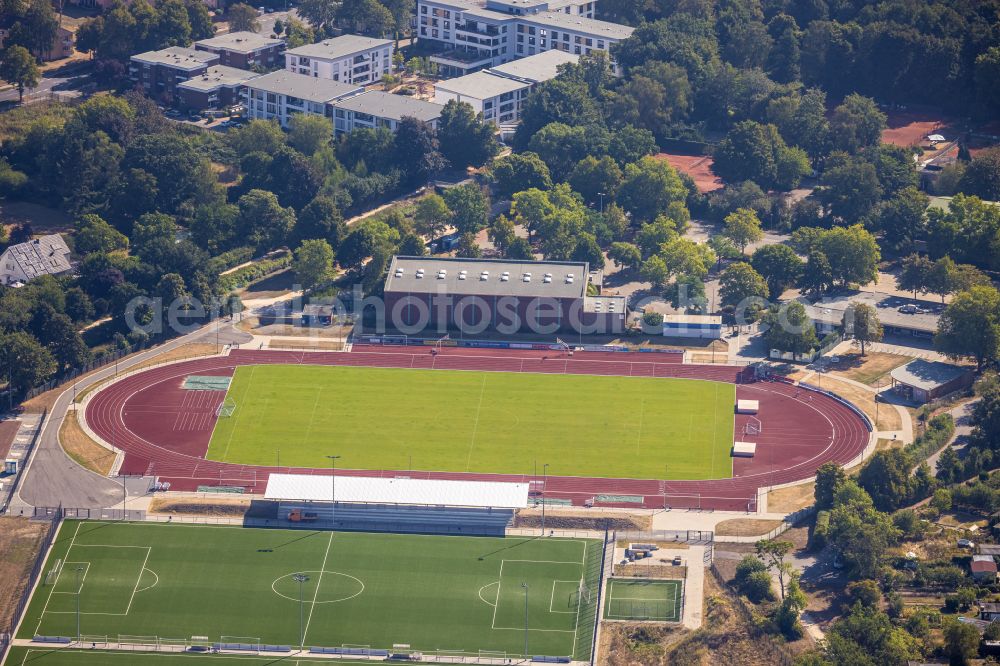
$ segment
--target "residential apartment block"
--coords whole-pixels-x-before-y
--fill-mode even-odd
[[[557,75],[559,65],[576,62],[579,56],[561,51],[553,50],[516,60],[485,70],[435,83],[435,102],[442,105],[452,100],[469,103],[477,113],[481,113],[484,119],[499,126],[512,125],[519,121],[524,102],[535,85],[553,78]]]
[[[177,85],[177,105],[187,110],[222,109],[242,103],[241,89],[248,80],[259,75],[247,70],[221,65],[216,65],[208,68],[205,72]]]
[[[206,72],[210,66],[218,64],[219,58],[218,54],[182,47],[173,46],[157,51],[152,51],[131,56],[129,71],[131,79],[149,95],[154,97],[175,96],[177,85]]]
[[[354,35],[344,35],[338,37],[288,50],[285,54],[285,67],[288,71],[309,76],[348,84],[365,85],[379,81],[383,75],[392,73],[393,40],[372,38]]]
[[[370,91],[333,102],[335,122],[334,126],[337,133],[349,132],[362,127],[372,128],[385,127],[395,132],[401,120],[406,117],[413,117],[436,128],[443,105],[425,101],[402,95],[397,95],[380,91]]]
[[[249,31],[240,31],[216,36],[195,42],[195,49],[217,54],[221,65],[247,70],[257,67],[264,69],[272,69],[284,65],[281,56],[285,47],[284,40],[269,37]]]
[[[297,113],[307,113],[331,118],[331,133],[334,114],[333,103],[337,100],[363,92],[363,87],[288,71],[282,70],[247,80],[245,84],[244,100],[247,111],[247,117],[251,119],[275,119],[285,128],[291,116]]]
[[[417,0],[417,35],[422,40],[438,43],[446,50],[430,58],[439,65],[444,76],[462,75],[549,50],[560,50],[575,55],[583,55],[595,50],[609,51],[612,44],[630,36],[634,28],[594,19],[595,2],[579,0],[483,0]]]

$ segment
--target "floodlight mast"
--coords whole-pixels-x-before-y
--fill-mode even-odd
[[[524,655],[527,660],[529,651],[529,642],[528,603],[528,594],[529,586],[526,582],[522,582],[521,586],[524,590],[525,609],[524,614],[525,621],[524,640]]]
[[[326,458],[330,459],[331,469],[331,528],[335,528],[335,472],[336,460],[340,458],[340,455],[327,455]]]
[[[292,576],[293,580],[299,583],[299,603],[300,611],[299,615],[300,625],[300,653],[304,648],[304,612],[303,589],[303,584],[309,580],[309,576],[303,573],[297,573]]]

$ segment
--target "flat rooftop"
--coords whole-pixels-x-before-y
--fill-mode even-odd
[[[210,91],[221,87],[242,85],[247,81],[258,75],[250,71],[222,65],[212,65],[204,73],[196,75],[187,81],[181,83],[176,87],[198,91]]]
[[[633,27],[615,23],[557,12],[547,12],[538,14],[527,15],[518,17],[522,22],[548,28],[554,28],[593,36],[597,38],[603,38],[621,40],[628,38],[634,31]]]
[[[244,84],[249,88],[298,98],[317,103],[327,103],[363,91],[363,87],[343,83],[321,78],[317,78],[284,70],[274,72],[250,79]]]
[[[722,325],[722,317],[714,315],[673,314],[671,315],[664,315],[663,323],[677,324],[700,325]]]
[[[219,56],[214,53],[183,47],[173,46],[161,50],[145,52],[131,56],[131,60],[136,62],[168,66],[176,69],[189,70],[197,69],[206,65],[218,62]]]
[[[372,49],[393,45],[392,40],[352,35],[343,35],[330,39],[287,50],[287,54],[307,57],[334,60]]]
[[[969,373],[972,369],[946,363],[921,359],[916,359],[905,365],[893,369],[890,374],[894,381],[916,388],[927,390],[933,390]]]
[[[443,106],[438,104],[421,100],[408,96],[393,94],[381,91],[370,91],[338,101],[335,107],[357,113],[366,113],[377,117],[390,119],[398,121],[405,117],[412,117],[424,122],[430,122],[440,117]]]
[[[444,91],[461,96],[484,100],[508,93],[527,88],[530,84],[525,82],[482,71],[435,83],[435,91]]]
[[[584,306],[583,311],[587,313],[604,314],[624,314],[626,310],[627,299],[622,296],[589,296],[584,298]]]
[[[336,475],[335,480],[336,502],[433,506],[472,507],[510,509],[527,507],[529,483],[519,483],[418,479]],[[331,502],[334,490],[334,480],[330,475],[270,474],[264,497],[269,500]]]
[[[588,264],[584,262],[560,262],[395,256],[391,263],[385,285],[385,292],[498,296],[580,298],[585,297],[588,280]]]
[[[897,311],[900,306],[914,303],[914,299],[878,292],[859,292],[853,294],[822,299],[813,304],[805,304],[806,311],[812,320],[840,326],[844,313],[852,302],[866,303],[876,308],[880,322],[884,325],[910,330],[915,330],[930,333],[936,332],[941,311],[944,307],[939,303],[921,300],[915,302],[928,312],[909,314]]]
[[[539,83],[555,78],[558,74],[558,67],[565,64],[578,62],[580,56],[559,50],[553,49],[534,55],[519,59],[490,68],[490,72],[496,74],[533,83]]]
[[[261,34],[248,31],[239,31],[216,36],[195,42],[196,46],[212,49],[221,49],[238,53],[249,53],[259,50],[274,47],[284,44],[284,40],[265,36]]]

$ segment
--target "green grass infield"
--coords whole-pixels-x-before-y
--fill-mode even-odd
[[[242,464],[323,467],[331,450],[341,455],[341,464],[350,469],[384,469],[489,473],[533,474],[536,461],[550,462],[549,474],[561,476],[692,479],[729,478],[732,474],[735,386],[727,383],[685,379],[307,366],[262,365],[238,367],[225,401],[234,408],[232,415],[218,419],[207,454],[208,459]]]
[[[422,651],[523,653],[526,621],[530,653],[590,659],[601,551],[600,540],[491,538],[251,529],[235,527],[66,521],[61,528],[17,637],[40,635],[76,637],[79,602],[79,635],[117,640],[119,636],[148,637],[181,641],[199,637],[206,641],[241,642],[298,646],[303,632],[305,646],[363,646],[385,650],[402,643]],[[308,578],[299,583],[293,575],[300,573]]]

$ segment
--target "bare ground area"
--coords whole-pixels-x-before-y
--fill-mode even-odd
[[[720,588],[713,576],[705,575],[705,614],[702,628],[693,632],[675,628],[650,625],[607,623],[602,626],[600,663],[611,666],[715,666],[722,664],[729,666],[769,666],[782,661],[782,656],[771,641],[765,641],[754,635],[749,624],[737,611],[730,593]]]
[[[766,534],[781,525],[783,521],[777,520],[770,520],[746,518],[738,518],[722,521],[715,526],[715,534],[718,536],[757,536]],[[769,499],[769,511],[775,510],[770,505]]]
[[[909,356],[878,352],[868,352],[865,356],[855,353],[841,355],[838,363],[830,365],[830,373],[837,376],[842,376],[852,380],[871,385],[888,374],[891,370],[912,360]]]
[[[114,453],[93,440],[80,426],[75,411],[67,411],[59,432],[59,440],[63,449],[71,459],[81,466],[103,476],[110,474],[116,457]]]
[[[671,579],[682,580],[686,578],[687,574],[687,566],[681,565],[676,566],[670,565],[649,565],[638,563],[633,563],[626,565],[616,565],[614,569],[614,575],[620,577],[660,579]],[[697,566],[701,566],[700,562]]]
[[[71,231],[73,227],[73,220],[64,213],[56,209],[29,202],[20,201],[0,202],[0,224],[9,228],[15,225],[29,223],[36,234]]]
[[[807,383],[818,385],[822,388],[837,394],[849,401],[862,410],[874,423],[876,419],[876,411],[878,417],[876,426],[877,430],[899,430],[902,426],[902,420],[894,406],[886,404],[880,404],[876,410],[875,394],[843,381],[838,380],[834,375],[824,374],[821,379],[814,375]],[[798,369],[789,375],[792,379],[800,379],[807,374],[806,370]]]
[[[545,517],[545,528],[560,529],[599,530],[609,529],[622,530],[638,530],[645,531],[651,529],[652,520],[650,516],[608,512],[588,511],[569,512],[554,510],[547,507]],[[541,527],[542,521],[542,513],[540,509],[526,509],[520,511],[515,517],[513,526],[517,528],[528,528]]]
[[[268,343],[268,347],[272,349],[299,349],[308,350],[339,351],[344,349],[344,342],[339,340],[317,339],[313,338],[291,339],[284,338],[278,339],[272,337]]]
[[[790,513],[804,508],[814,503],[815,482],[811,482],[770,491],[767,496],[767,507],[769,512],[780,513]]]
[[[226,517],[240,517],[245,515],[251,507],[251,499],[213,499],[209,500],[156,498],[151,501],[148,511],[152,513],[176,515],[188,515]]]
[[[17,603],[27,583],[27,577],[40,550],[41,542],[47,524],[42,522],[32,522],[25,518],[11,517],[0,517],[0,627],[7,627],[12,619]]]

